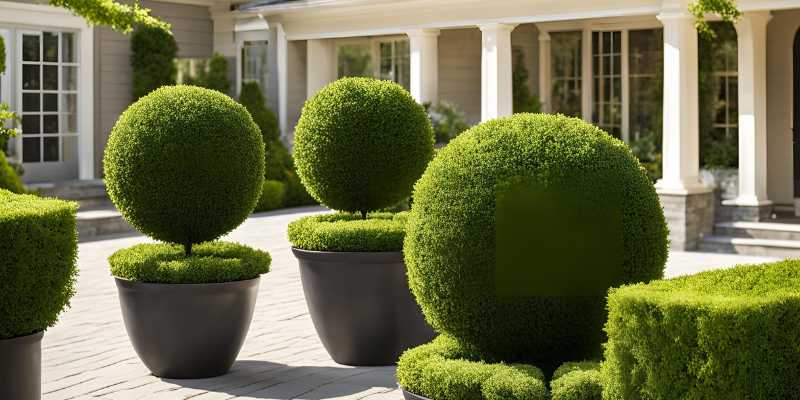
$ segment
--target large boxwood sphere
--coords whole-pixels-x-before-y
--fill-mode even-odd
[[[608,285],[593,292],[581,292],[550,279],[562,272],[561,259],[577,260],[581,269],[571,272],[574,278],[588,276],[617,284],[651,280],[662,276],[667,254],[667,230],[662,210],[653,186],[638,161],[623,142],[580,120],[557,115],[519,114],[512,117],[486,122],[467,131],[441,150],[416,185],[404,249],[411,287],[428,320],[437,331],[453,336],[486,360],[527,361],[546,369],[554,368],[564,361],[594,358],[599,355],[605,318],[604,299]],[[595,269],[595,259],[604,257],[604,249],[583,253],[571,248],[587,245],[575,242],[582,229],[602,229],[594,220],[573,222],[567,226],[537,226],[537,222],[516,228],[522,232],[516,240],[526,258],[519,260],[520,275],[533,275],[545,289],[552,283],[552,295],[509,295],[500,293],[497,284],[498,248],[506,244],[496,241],[496,200],[502,189],[514,182],[534,182],[562,194],[582,196],[602,210],[617,210],[618,242],[608,237],[596,237],[597,243],[616,245],[620,261],[609,269]],[[526,236],[527,228],[540,232],[554,231],[554,238]],[[531,212],[554,205],[533,201],[526,205]],[[555,248],[543,247],[539,240],[543,240]],[[592,215],[591,209],[579,211]]]
[[[366,78],[343,78],[329,85],[306,102],[296,128],[294,154],[298,175],[313,197],[330,208],[343,211],[371,211],[394,205],[409,195],[415,182],[423,172],[433,153],[433,135],[430,122],[422,106],[415,102],[408,92],[395,83]]]
[[[260,195],[264,178],[264,145],[260,131],[245,108],[220,92],[191,86],[171,86],[158,89],[134,103],[122,114],[111,132],[104,156],[105,180],[110,198],[128,221],[140,231],[158,240],[186,245],[213,240],[235,228],[251,213]]]

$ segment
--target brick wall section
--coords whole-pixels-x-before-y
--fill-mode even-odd
[[[680,195],[660,193],[659,196],[669,228],[670,248],[674,250],[695,250],[701,237],[712,233],[714,218],[714,200],[712,192],[706,192],[696,194]]]

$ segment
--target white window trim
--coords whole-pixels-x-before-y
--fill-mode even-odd
[[[622,40],[622,56],[621,63],[622,85],[622,117],[621,136],[624,141],[628,143],[630,132],[629,65],[629,50],[628,33],[633,30],[656,29],[663,29],[663,25],[654,17],[638,17],[636,18],[618,18],[596,19],[577,21],[565,21],[542,23],[537,24],[540,34],[547,38],[551,32],[574,31],[582,31],[582,37],[581,44],[582,48],[581,95],[581,110],[582,118],[588,122],[592,121],[593,88],[592,53],[591,41],[593,32],[608,31],[620,31]],[[551,73],[540,75],[540,93],[548,93],[551,89]],[[540,70],[550,71],[551,51],[540,53],[539,64]],[[547,104],[548,110],[551,105]]]
[[[88,25],[83,18],[78,17],[64,9],[45,5],[0,1],[0,26],[20,29],[51,30],[76,30],[78,34],[77,41],[77,62],[80,66],[78,80],[78,92],[82,94],[78,98],[78,130],[80,134],[78,138],[78,179],[87,180],[95,179],[94,138],[94,28]],[[13,108],[17,110],[21,105],[17,104]],[[17,64],[15,59],[11,64]]]

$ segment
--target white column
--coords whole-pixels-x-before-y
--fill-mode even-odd
[[[334,41],[322,39],[307,40],[307,98],[311,98],[321,89],[337,79],[337,70]]]
[[[78,147],[79,147],[78,176],[80,180],[91,180],[96,178],[95,167],[94,134],[94,110],[98,110],[94,108],[94,81],[95,77],[94,48],[94,28],[85,24],[80,31],[80,42],[78,47],[80,51],[80,71],[78,104],[79,116],[78,122],[79,126]]]
[[[767,123],[766,87],[767,83],[766,70],[767,24],[771,17],[768,11],[744,13],[736,25],[738,40],[738,95],[739,129],[738,135],[739,145],[739,196],[725,205],[755,206],[772,204],[767,198]]]
[[[498,24],[488,24],[479,27],[482,32],[482,88],[481,95],[482,109],[481,120],[485,121],[513,114],[513,102],[511,33],[516,25]]]
[[[277,73],[278,83],[278,117],[281,137],[288,134],[288,48],[288,44],[282,24],[274,24],[276,32]]]
[[[412,95],[419,103],[423,103],[427,102],[434,103],[438,102],[438,37],[440,33],[438,29],[423,29],[408,32],[410,53],[410,91]]]
[[[694,25],[693,17],[683,10],[673,12],[664,12],[657,17],[663,23],[664,49],[663,134],[663,177],[656,185],[660,193],[671,194],[686,194],[709,191],[699,180],[699,138],[698,37]]]
[[[540,31],[539,38],[539,96],[542,107],[542,112],[551,112],[551,84],[550,80],[551,74],[551,39],[548,31]]]

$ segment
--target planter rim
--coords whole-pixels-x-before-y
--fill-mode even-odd
[[[418,395],[409,391],[404,388],[398,383],[398,386],[404,394],[410,395],[413,398],[420,400],[432,400],[428,398],[420,395]]]
[[[113,276],[116,281],[117,285],[127,289],[139,289],[143,288],[154,289],[162,289],[187,288],[192,287],[198,289],[204,288],[213,289],[217,288],[219,289],[228,288],[232,286],[246,286],[252,283],[260,280],[260,276],[252,279],[225,282],[205,283],[166,283],[140,282],[131,280],[124,278]]]
[[[45,331],[44,330],[31,334],[23,336],[18,336],[4,339],[0,337],[0,342],[9,343],[13,342],[24,343],[30,343],[35,342],[41,340]]]
[[[334,263],[351,263],[355,262],[362,263],[388,264],[393,263],[404,262],[403,251],[369,252],[347,252],[321,251],[303,250],[292,246],[292,252],[297,258]]]

